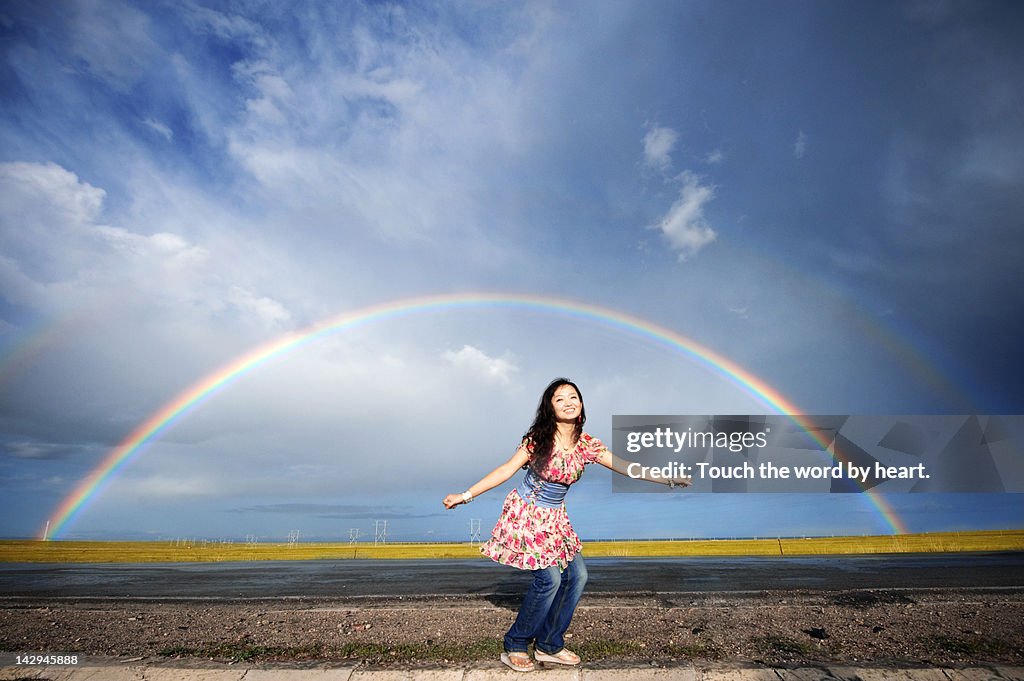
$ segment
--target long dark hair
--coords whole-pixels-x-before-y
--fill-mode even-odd
[[[555,391],[562,386],[568,385],[575,389],[580,399],[580,412],[575,425],[573,436],[574,445],[578,441],[583,431],[583,425],[587,422],[583,397],[577,385],[567,378],[561,377],[552,381],[541,396],[533,423],[524,436],[524,441],[533,445],[533,455],[528,465],[539,475],[546,469],[554,449],[554,439],[557,427],[557,423],[552,402]]]

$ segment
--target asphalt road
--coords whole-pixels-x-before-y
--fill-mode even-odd
[[[325,560],[321,561],[264,561],[221,563],[125,564],[46,564],[0,563],[0,597],[29,598],[101,598],[156,599],[195,598],[235,599],[304,597],[315,598],[381,596],[521,594],[530,574],[482,560],[385,561],[368,560]],[[588,558],[589,574],[588,593],[708,592],[799,589],[964,588],[1024,587],[1024,553],[886,555],[882,556],[705,558]]]

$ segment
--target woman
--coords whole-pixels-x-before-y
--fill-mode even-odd
[[[569,486],[579,479],[586,464],[597,463],[623,475],[629,463],[616,458],[599,440],[582,431],[586,418],[582,396],[577,386],[566,378],[557,378],[548,386],[541,397],[533,423],[513,456],[463,493],[447,495],[443,503],[450,510],[505,482],[520,468],[528,469],[522,483],[508,494],[491,538],[481,548],[481,552],[497,562],[533,572],[533,583],[524,598],[515,622],[504,637],[501,661],[516,671],[532,671],[535,665],[528,652],[529,643],[534,643],[536,661],[570,666],[579,664],[580,657],[564,647],[564,638],[587,579],[587,570],[581,554],[581,541],[570,524],[563,501]],[[691,484],[689,477],[671,480],[651,479],[670,486]]]

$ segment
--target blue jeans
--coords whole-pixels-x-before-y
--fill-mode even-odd
[[[581,554],[577,553],[564,571],[560,572],[557,565],[533,571],[533,581],[524,598],[516,619],[503,641],[505,652],[526,652],[529,644],[534,641],[536,649],[549,654],[555,654],[564,648],[564,635],[569,626],[587,580],[587,569]]]

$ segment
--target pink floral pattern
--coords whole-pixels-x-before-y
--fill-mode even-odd
[[[564,506],[553,508],[542,507],[523,499],[514,488],[505,498],[501,514],[490,539],[481,546],[481,553],[497,562],[521,569],[534,570],[556,565],[562,570],[582,548],[581,540],[573,529]],[[581,477],[585,464],[596,463],[606,448],[600,440],[584,433],[573,450],[561,456],[556,451],[544,473],[545,479],[571,485]]]

